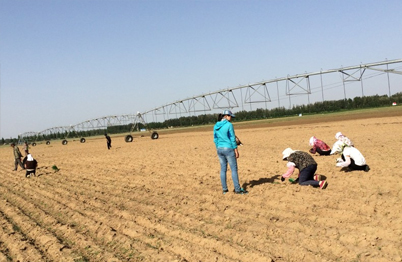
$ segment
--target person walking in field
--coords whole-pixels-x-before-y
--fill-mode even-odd
[[[32,176],[32,175],[36,176],[37,161],[34,159],[30,153],[28,153],[26,157],[23,160],[23,164],[26,170],[26,178],[28,178]]]
[[[107,134],[105,134],[105,137],[107,141],[107,146],[110,151],[111,145],[111,139],[109,135]]]
[[[224,194],[228,192],[227,181],[227,167],[229,162],[231,171],[232,179],[234,185],[234,189],[236,194],[247,194],[247,191],[240,187],[238,173],[237,158],[239,158],[238,146],[236,142],[236,138],[233,126],[231,120],[236,116],[229,110],[224,110],[222,114],[219,114],[218,118],[218,122],[214,125],[214,141],[216,148],[220,164],[220,176],[223,193]]]
[[[319,139],[318,139],[314,136],[312,137],[311,137],[309,141],[309,145],[313,147],[308,151],[312,154],[318,153],[320,155],[330,155],[331,151],[331,148],[323,141]]]
[[[28,142],[25,142],[24,145],[24,149],[25,155],[28,155],[29,153],[29,147]]]
[[[21,161],[22,155],[18,147],[18,146],[15,145],[15,143],[12,143],[11,146],[13,148],[13,152],[15,161],[14,160],[15,164],[15,167],[13,171],[17,171],[18,165],[23,169],[25,169]]]
[[[315,174],[317,168],[317,164],[311,155],[306,152],[293,150],[290,148],[286,148],[282,153],[284,161],[288,161],[287,165],[288,169],[287,169],[286,173],[282,174],[281,179],[282,183],[286,179],[284,178],[288,178],[292,175],[296,168],[299,169],[299,176],[298,180],[300,185],[310,185],[314,187],[319,187],[324,190],[327,186],[327,181],[321,181],[321,176]]]

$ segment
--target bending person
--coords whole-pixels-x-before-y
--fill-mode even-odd
[[[353,142],[347,137],[342,134],[341,132],[337,132],[335,135],[335,137],[337,140],[333,145],[330,155],[335,154],[342,153],[343,149],[343,148],[345,145],[350,146],[354,146]]]
[[[319,139],[318,139],[314,136],[312,137],[311,137],[309,141],[309,145],[313,147],[308,151],[312,154],[318,153],[320,155],[330,155],[331,151],[331,148],[323,141]]]
[[[320,181],[322,176],[318,175],[314,175],[317,169],[317,164],[311,155],[306,152],[300,151],[295,151],[290,148],[287,148],[282,152],[284,161],[288,161],[287,166],[288,168],[286,173],[282,175],[281,180],[282,182],[285,181],[285,178],[289,178],[294,172],[295,168],[299,169],[299,185],[310,185],[314,187],[319,187],[324,190],[327,186],[327,181]]]
[[[29,152],[26,157],[23,159],[23,163],[26,170],[26,175],[24,175],[28,178],[32,176],[36,176],[37,162],[32,156]]]
[[[341,158],[339,158],[338,157],[336,166],[341,167],[343,168],[340,170],[345,170],[346,172],[356,170],[363,170],[367,173],[370,169],[370,168],[366,163],[366,161],[364,157],[358,149],[354,147],[345,145],[343,149]]]

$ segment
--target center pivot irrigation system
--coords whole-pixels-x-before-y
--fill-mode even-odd
[[[30,141],[32,146],[36,146],[38,141],[46,141],[45,143],[49,146],[51,139],[62,139],[62,145],[68,145],[68,138],[75,137],[80,137],[80,142],[85,144],[86,140],[85,136],[106,134],[108,127],[125,126],[129,126],[130,128],[129,134],[125,136],[125,142],[129,143],[134,140],[133,133],[135,131],[146,131],[147,124],[142,116],[139,112],[135,115],[108,116],[85,121],[74,125],[49,128],[40,132],[29,132],[19,135],[19,143],[26,141]],[[151,139],[158,139],[159,135],[156,131],[148,130],[151,134]]]
[[[85,136],[100,135],[100,131],[117,130],[121,125],[120,131],[130,128],[130,134],[125,137],[125,142],[133,142],[133,130],[140,131],[147,131],[145,118],[151,117],[153,122],[161,122],[173,119],[179,119],[183,116],[196,116],[201,114],[214,113],[227,109],[254,110],[258,108],[268,108],[269,103],[276,99],[278,108],[285,107],[292,108],[293,98],[306,99],[308,104],[320,101],[325,102],[324,93],[334,89],[337,95],[342,95],[345,100],[349,97],[353,97],[361,91],[361,98],[368,94],[367,90],[374,87],[376,92],[380,91],[391,96],[391,83],[401,91],[401,69],[402,59],[396,59],[345,67],[310,73],[306,73],[283,77],[225,89],[183,99],[151,109],[141,113],[117,116],[108,116],[85,121],[75,125],[60,127],[53,127],[37,133],[29,132],[19,135],[19,142],[28,141],[34,145],[35,141],[46,141],[46,144],[50,144],[50,139],[62,139],[63,145],[67,144],[67,137],[81,137],[80,142],[85,143]],[[152,139],[158,139],[159,135],[154,131],[150,131]],[[332,100],[336,99],[333,93],[326,96]],[[352,91],[356,94],[351,95]]]

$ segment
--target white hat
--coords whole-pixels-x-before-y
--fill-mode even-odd
[[[309,141],[309,145],[312,146],[314,145],[316,138],[313,136],[312,136]]]
[[[340,132],[337,132],[335,136],[336,139],[338,139],[342,136],[344,135]]]
[[[288,158],[291,154],[295,152],[295,151],[290,148],[286,148],[282,153],[283,155],[283,159],[284,159]]]

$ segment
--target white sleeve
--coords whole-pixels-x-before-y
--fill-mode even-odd
[[[287,165],[287,167],[296,166],[295,163],[291,162],[288,162]]]

